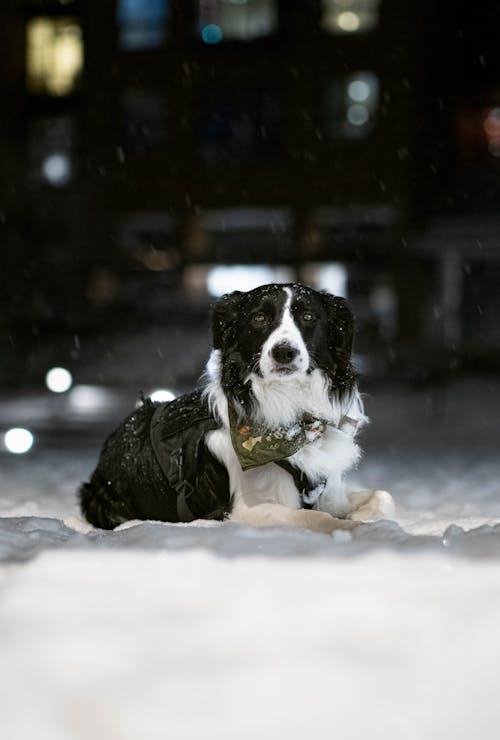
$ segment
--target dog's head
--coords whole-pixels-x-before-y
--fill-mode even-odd
[[[221,382],[226,393],[244,394],[245,381],[254,373],[262,378],[284,381],[310,373],[318,367],[329,380],[333,392],[350,393],[354,382],[351,355],[353,335],[353,316],[345,300],[298,284],[278,285],[272,284],[257,288],[247,293],[237,291],[224,296],[216,303],[213,313],[213,344],[221,355]]]

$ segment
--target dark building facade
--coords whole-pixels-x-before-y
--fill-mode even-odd
[[[125,322],[157,319],[183,299],[205,311],[209,296],[238,287],[240,279],[297,279],[349,294],[361,324],[360,346],[369,356],[378,347],[381,370],[412,364],[415,353],[425,353],[428,365],[494,361],[498,337],[495,329],[497,252],[497,203],[500,192],[500,78],[494,54],[494,36],[483,35],[485,19],[466,3],[426,3],[389,0],[107,0],[5,0],[1,10],[2,97],[6,102],[1,131],[0,214],[5,341],[48,331],[88,331],[106,322]]]

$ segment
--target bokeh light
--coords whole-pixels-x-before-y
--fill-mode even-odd
[[[496,157],[500,157],[500,108],[496,107],[491,109],[487,115],[483,125],[484,130],[488,139],[488,147],[491,154]]]
[[[159,403],[168,402],[174,400],[176,396],[172,391],[165,389],[158,389],[150,393],[150,399],[154,402]]]
[[[34,436],[30,431],[24,428],[16,427],[8,430],[4,435],[4,445],[8,452],[15,454],[23,454],[27,452],[32,448],[34,441]]]
[[[208,292],[212,297],[219,297],[234,290],[249,291],[260,285],[271,283],[284,283],[292,281],[293,275],[290,269],[282,266],[260,265],[236,265],[224,266],[220,265],[209,269],[207,275],[206,281]]]
[[[89,414],[98,412],[110,406],[112,402],[109,392],[106,388],[94,385],[81,384],[74,387],[69,395],[69,405],[72,410]]]
[[[347,111],[347,118],[350,124],[356,126],[363,126],[368,122],[369,118],[369,112],[368,108],[364,105],[358,104],[350,105]]]
[[[360,21],[359,16],[355,13],[351,11],[346,11],[339,14],[337,18],[337,23],[340,29],[346,32],[355,32],[359,29],[360,25]]]
[[[72,386],[73,380],[71,373],[67,369],[60,367],[54,367],[47,372],[46,377],[46,385],[49,390],[55,393],[64,393]]]
[[[202,40],[207,44],[216,44],[222,41],[223,37],[223,33],[221,27],[216,24],[208,24],[202,28],[201,33]]]
[[[363,102],[367,100],[370,96],[371,90],[370,86],[366,80],[362,79],[354,79],[349,83],[348,88],[348,94],[351,100],[358,102]]]
[[[55,17],[35,17],[29,20],[27,27],[26,71],[28,87],[31,92],[59,96],[68,95],[74,92],[83,67],[83,44],[81,28],[77,20],[73,18]]]
[[[69,157],[63,153],[52,153],[43,160],[42,165],[42,173],[46,180],[52,185],[59,187],[61,187],[67,184],[71,178],[71,165]]]

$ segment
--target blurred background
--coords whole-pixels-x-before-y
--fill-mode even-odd
[[[0,5],[0,260],[0,429],[4,434],[2,451],[27,451],[33,442],[19,427],[47,443],[88,436],[94,441],[133,405],[139,391],[168,398],[196,384],[209,350],[209,306],[222,293],[268,282],[298,281],[348,297],[357,317],[356,360],[365,387],[432,389],[465,377],[492,378],[500,365],[499,281],[500,277],[500,61],[498,50],[500,5],[457,0],[110,0],[5,0]]]

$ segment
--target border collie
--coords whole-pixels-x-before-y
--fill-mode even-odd
[[[358,522],[392,515],[394,501],[386,491],[348,492],[343,475],[356,464],[361,454],[354,437],[367,421],[351,361],[353,318],[346,300],[296,284],[271,284],[246,292],[234,292],[220,298],[213,309],[213,350],[207,365],[203,388],[162,405],[146,400],[108,437],[92,479],[80,488],[81,510],[89,522],[98,527],[110,529],[130,519],[149,519],[184,523],[198,519],[225,519],[255,525],[289,525],[327,533],[356,526]]]

